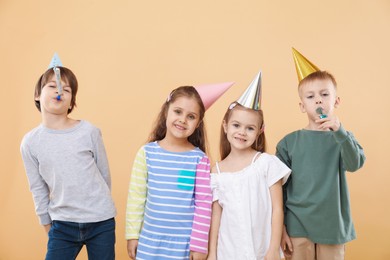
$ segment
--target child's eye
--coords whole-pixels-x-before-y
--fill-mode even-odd
[[[233,125],[233,127],[238,128],[239,126],[239,124],[235,123],[231,125]]]
[[[252,127],[248,127],[249,132],[250,131],[254,131],[255,129]]]
[[[188,118],[192,120],[196,119],[197,118],[193,115],[189,115]]]
[[[327,93],[323,93],[322,96],[329,96],[329,94]]]
[[[174,113],[179,114],[181,113],[181,111],[176,109],[175,111],[174,109]]]
[[[313,98],[313,95],[311,95],[306,97],[309,99]]]

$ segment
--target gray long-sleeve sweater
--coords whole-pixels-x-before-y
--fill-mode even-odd
[[[21,152],[29,183],[30,189],[33,195],[36,212],[42,225],[50,224],[52,220],[58,220],[82,223],[102,221],[116,216],[116,211],[111,194],[111,182],[108,162],[100,130],[88,122],[81,120],[77,125],[69,129],[59,130],[50,129],[40,125],[25,135],[21,144]]]

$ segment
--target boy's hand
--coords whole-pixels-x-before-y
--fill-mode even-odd
[[[48,234],[51,228],[51,224],[46,224],[48,225],[43,225],[44,229],[46,232]]]
[[[281,247],[285,256],[286,257],[290,257],[292,256],[293,248],[291,240],[288,234],[285,226],[284,225],[283,230],[281,242]]]
[[[321,118],[323,119],[318,118],[315,122],[320,125],[318,126],[320,130],[325,130],[338,131],[340,127],[341,124],[338,117],[334,115],[329,115],[325,118]]]
[[[207,254],[202,253],[193,251],[190,251],[190,260],[206,260]]]
[[[131,240],[127,240],[127,248],[128,254],[130,258],[131,259],[135,260],[136,258],[136,253],[138,245],[138,239],[129,239]]]

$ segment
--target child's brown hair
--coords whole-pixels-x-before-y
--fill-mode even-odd
[[[72,97],[70,105],[70,107],[68,110],[68,114],[72,112],[73,109],[76,105],[76,98],[78,87],[78,82],[76,77],[73,72],[69,69],[65,67],[56,67],[60,69],[61,76],[61,80],[65,82],[68,84],[72,91]],[[49,68],[45,73],[41,75],[37,82],[35,86],[35,89],[34,98],[39,98],[41,94],[42,88],[50,81],[54,74],[53,68]],[[39,100],[35,100],[35,105],[39,111],[41,111],[40,102]]]

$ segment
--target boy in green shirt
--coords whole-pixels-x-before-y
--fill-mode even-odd
[[[336,81],[330,73],[320,70],[293,48],[294,58],[299,80],[298,92],[301,100],[300,105],[300,110],[308,115],[308,124],[304,129],[293,132],[285,136],[277,145],[276,155],[292,170],[291,177],[284,186],[285,224],[281,246],[287,259],[296,260],[344,259],[344,244],[356,238],[350,211],[349,195],[346,177],[346,171],[353,172],[362,167],[366,158],[362,148],[352,134],[344,129],[333,110],[338,107],[340,100],[336,93]]]

